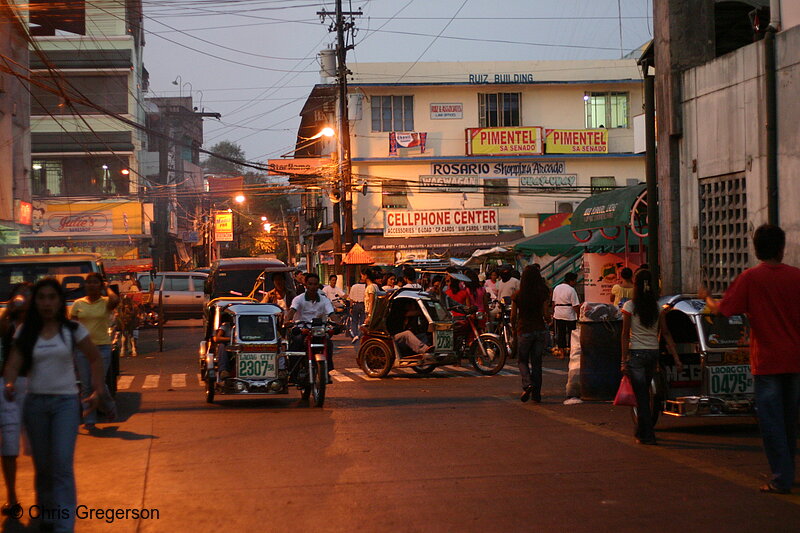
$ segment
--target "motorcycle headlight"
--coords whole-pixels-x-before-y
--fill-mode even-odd
[[[315,326],[311,328],[311,332],[312,336],[316,337],[320,337],[325,335],[326,331],[324,326]]]

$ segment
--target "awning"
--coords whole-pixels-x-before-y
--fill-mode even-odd
[[[572,235],[572,226],[566,225],[513,243],[513,250],[521,254],[543,256],[547,255],[554,256],[569,252],[571,249],[575,249],[575,253],[586,250],[591,251],[602,249],[609,252],[624,248],[624,241],[620,239],[612,242],[602,237],[599,232],[593,235],[591,239],[585,243],[578,242]]]
[[[642,184],[613,190],[588,197],[575,209],[571,221],[571,231],[574,232],[597,229],[630,226],[631,222],[631,212],[638,198],[646,193],[646,185]]]
[[[373,264],[375,261],[373,257],[368,253],[367,253],[357,242],[343,258],[343,262],[346,264],[358,265],[364,265]]]
[[[478,249],[507,245],[524,237],[522,230],[492,235],[452,235],[428,237],[387,237],[375,235],[364,236],[360,241],[361,246],[369,252],[378,251],[394,251],[420,249],[428,250],[431,254],[443,257],[469,257]],[[328,240],[318,246],[316,252],[330,252],[333,248],[332,241]]]

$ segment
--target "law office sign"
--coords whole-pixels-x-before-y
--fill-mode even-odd
[[[463,103],[430,103],[430,119],[434,120],[449,119],[463,119]]]
[[[496,127],[494,128],[467,128],[466,133],[466,156],[478,156],[485,155],[489,156],[522,155],[539,155],[543,154],[542,127]]]
[[[604,129],[576,130],[547,129],[545,142],[547,153],[569,154],[570,153],[608,153],[608,131]]]

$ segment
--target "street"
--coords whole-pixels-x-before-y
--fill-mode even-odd
[[[757,429],[753,419],[660,420],[660,447],[635,445],[628,410],[602,402],[562,406],[566,363],[546,356],[543,404],[521,403],[518,398],[519,379],[516,367],[509,365],[498,376],[480,377],[469,367],[439,369],[430,376],[394,372],[385,380],[369,380],[356,368],[354,351],[347,338],[339,341],[336,376],[323,409],[312,409],[299,399],[299,393],[252,399],[221,399],[208,406],[197,373],[196,348],[203,334],[198,322],[170,322],[165,328],[165,352],[157,353],[156,330],[142,330],[139,357],[123,359],[118,402],[120,421],[101,425],[91,436],[82,428],[75,457],[79,504],[88,509],[148,509],[149,517],[112,520],[102,517],[78,519],[76,531],[577,531],[746,531],[783,527],[800,519],[800,496],[759,495],[757,488],[766,466]],[[29,506],[34,503],[31,459],[21,456],[18,483],[27,525]],[[25,527],[7,520],[3,531],[27,531]]]

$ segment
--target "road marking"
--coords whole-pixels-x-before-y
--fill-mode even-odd
[[[346,371],[346,372],[354,375],[359,378],[370,381],[378,378],[372,378],[368,376],[359,368],[348,368],[344,370]]]
[[[567,375],[568,373],[569,372],[563,370],[557,369],[548,368],[542,367],[543,372],[560,375]]]
[[[764,481],[749,476],[735,470],[683,455],[677,450],[667,448],[663,446],[643,446],[636,444],[630,435],[620,433],[602,426],[595,425],[587,421],[562,414],[541,404],[523,404],[506,396],[494,396],[498,399],[518,408],[522,408],[547,417],[553,420],[605,437],[632,448],[655,454],[680,465],[755,491],[759,483]],[[790,495],[776,495],[770,496],[800,506],[800,498]],[[668,439],[662,439],[662,444],[669,444]]]
[[[126,390],[130,388],[135,377],[136,376],[131,376],[125,375],[127,376],[119,376],[117,384],[117,390]]]
[[[354,381],[353,378],[347,376],[341,373],[336,370],[331,370],[330,373],[329,373],[333,380],[337,382],[350,382]]]
[[[459,369],[452,366],[443,366],[445,367],[440,367],[448,373],[453,374],[459,377],[477,377],[479,374],[472,372]]]
[[[403,375],[415,374],[415,372],[409,368],[405,368],[395,367],[397,368],[393,368],[393,372]]]
[[[172,374],[171,380],[171,384],[172,388],[182,388],[186,387],[186,374],[183,373],[179,374]]]
[[[143,389],[148,389],[157,388],[158,386],[160,375],[146,375],[144,383],[142,386]]]
[[[499,375],[510,376],[514,376],[518,375],[518,371],[514,372],[513,370],[504,368],[498,372]]]

